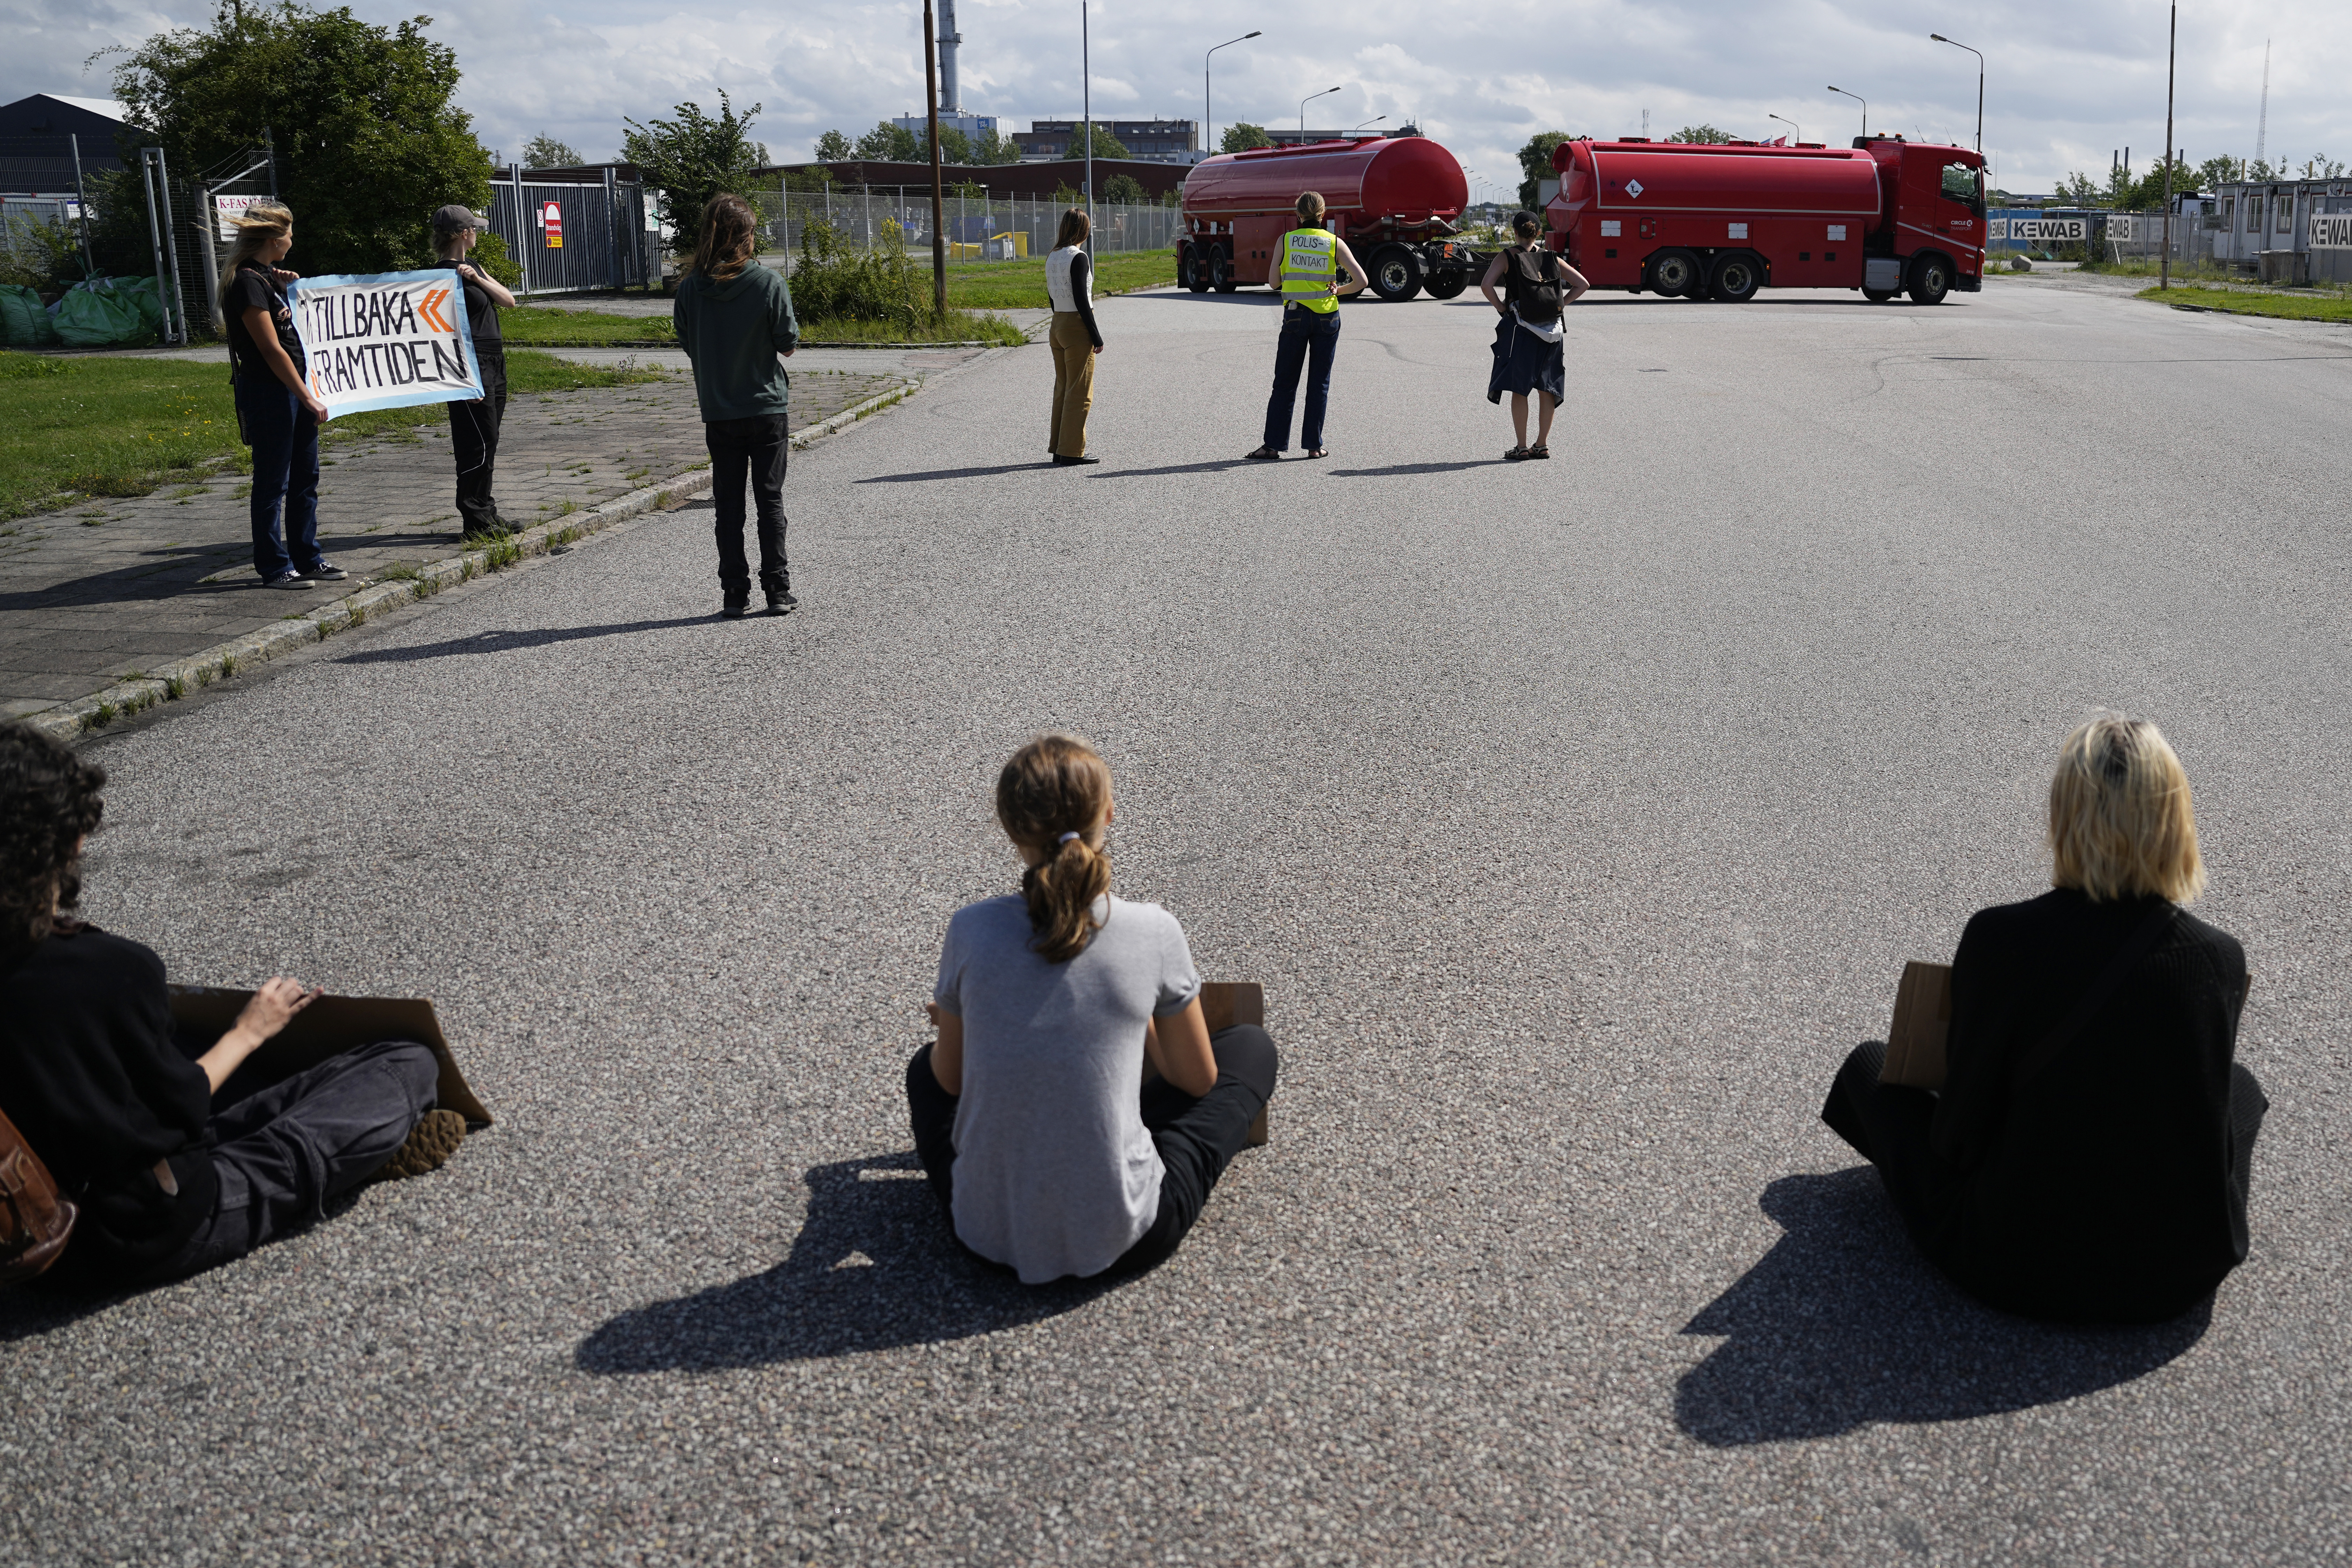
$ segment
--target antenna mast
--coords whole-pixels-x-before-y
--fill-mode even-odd
[[[2256,161],[2258,164],[2263,163],[2266,133],[2268,79],[2270,68],[2271,41],[2266,39],[2260,115],[2258,121]]]

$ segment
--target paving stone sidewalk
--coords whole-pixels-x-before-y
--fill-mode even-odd
[[[246,476],[232,473],[138,498],[97,500],[16,522],[0,541],[0,713],[18,718],[88,697],[115,681],[334,604],[341,597],[461,552],[454,504],[454,468],[446,424],[326,448],[319,529],[326,556],[352,574],[347,582],[296,593],[262,587],[252,565]],[[691,382],[677,375],[656,383],[519,396],[509,405],[495,489],[504,515],[520,523],[532,523],[672,479],[707,461]],[[915,380],[893,364],[857,370],[793,368],[792,425],[797,432]]]

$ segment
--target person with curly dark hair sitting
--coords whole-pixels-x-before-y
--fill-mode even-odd
[[[328,1202],[377,1174],[412,1174],[438,1165],[465,1134],[463,1118],[434,1108],[438,1066],[427,1046],[397,1040],[362,1047],[215,1110],[214,1096],[240,1065],[319,994],[282,976],[263,984],[227,1033],[192,1061],[176,1044],[162,961],[151,949],[75,918],[83,842],[100,826],[104,770],[27,726],[0,727],[0,1106],[80,1210],[71,1243],[48,1279],[101,1289],[179,1279],[240,1257],[290,1227],[320,1217]]]

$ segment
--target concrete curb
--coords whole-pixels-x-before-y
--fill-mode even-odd
[[[372,617],[539,554],[563,548],[611,526],[709,489],[712,478],[705,468],[532,527],[515,536],[415,568],[414,575],[373,583],[299,617],[289,619],[213,647],[140,678],[119,681],[89,696],[37,712],[20,721],[61,740],[71,741],[113,722],[338,634],[362,626]],[[921,387],[919,381],[866,400],[792,437],[795,450],[902,401]]]

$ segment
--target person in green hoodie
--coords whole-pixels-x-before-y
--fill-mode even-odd
[[[770,613],[782,615],[798,603],[790,587],[782,496],[789,444],[786,416],[788,378],[780,360],[794,353],[799,334],[786,279],[755,260],[757,230],[754,212],[741,197],[722,193],[704,208],[693,268],[677,284],[673,314],[677,338],[691,363],[711,465],[723,616],[737,619],[748,612],[751,579],[744,542],[746,476],[756,503],[761,585]]]

